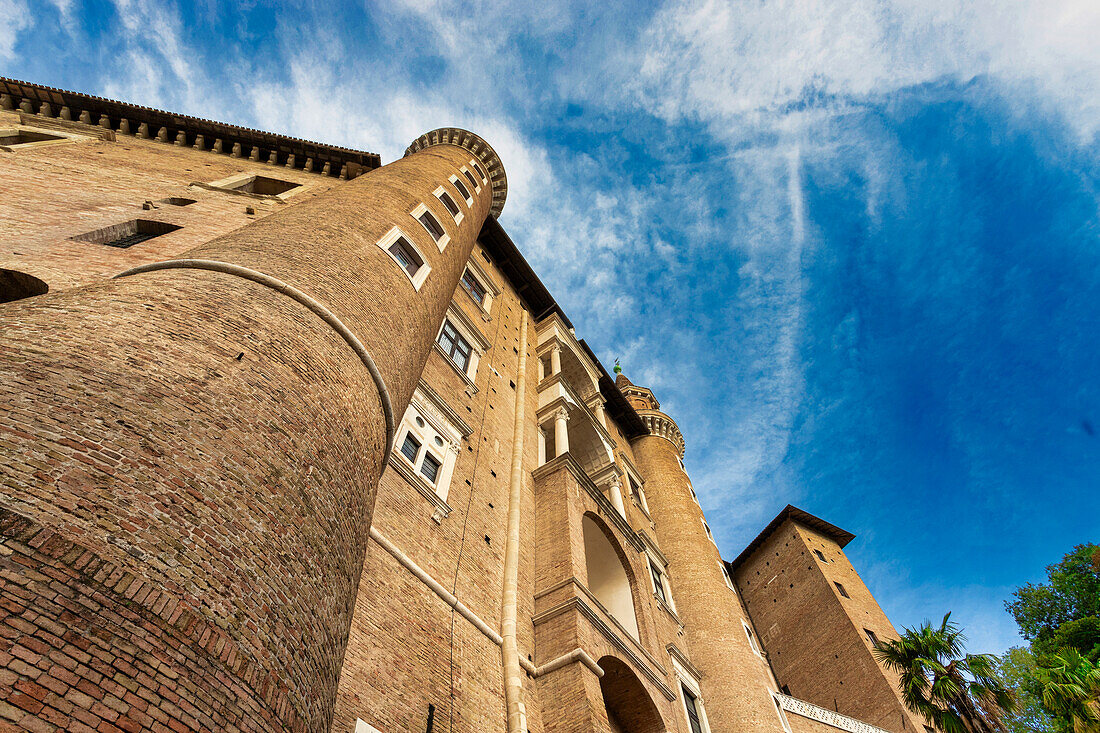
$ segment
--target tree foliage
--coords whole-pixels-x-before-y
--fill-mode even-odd
[[[1075,733],[1100,733],[1100,668],[1071,648],[1067,648],[1055,655],[1046,666],[1039,666],[1036,671],[1036,678],[1040,686],[1043,706],[1060,720],[1069,722],[1068,729]]]
[[[1090,543],[1076,546],[1061,562],[1047,567],[1048,583],[1022,585],[1014,592],[1014,600],[1006,602],[1006,608],[1014,617],[1024,637],[1032,642],[1034,651],[1039,656],[1056,654],[1063,646],[1072,647],[1093,661],[1100,655],[1100,546]]]
[[[1005,714],[1014,708],[1014,701],[996,674],[996,657],[982,654],[963,654],[965,638],[957,624],[951,622],[947,613],[938,628],[927,622],[915,629],[905,629],[898,640],[881,643],[876,647],[875,655],[885,666],[900,675],[899,687],[906,705],[912,711],[922,716],[944,733],[999,733],[1007,730],[1002,720]]]
[[[1041,699],[1041,687],[1036,679],[1037,662],[1029,647],[1014,647],[1007,650],[998,661],[997,669],[1000,678],[1016,702],[1016,708],[1004,717],[1003,722],[1010,733],[1054,733],[1057,729],[1054,721],[1044,708]]]

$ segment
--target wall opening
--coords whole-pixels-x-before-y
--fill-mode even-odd
[[[194,199],[179,197],[169,197],[156,201],[156,203],[174,206],[188,206],[198,202]]]
[[[46,133],[36,132],[20,129],[5,129],[0,131],[0,146],[8,147],[38,142],[55,141],[64,140],[65,138],[57,135],[53,135]]]
[[[286,192],[298,187],[299,184],[278,179],[262,176],[251,176],[235,186],[226,186],[233,190],[260,195],[278,195]]]
[[[49,289],[47,283],[35,277],[19,271],[4,269],[0,269],[0,303],[10,302],[47,293]]]
[[[593,519],[586,515],[582,520],[584,545],[588,578],[588,588],[597,599],[634,639],[639,639],[639,633],[629,578],[622,562],[610,541]]]
[[[152,220],[135,219],[124,223],[114,225],[83,234],[70,238],[75,241],[85,242],[120,248],[127,248],[161,235],[181,229],[180,226]]]
[[[606,673],[600,680],[600,686],[611,731],[615,733],[664,733],[666,729],[658,710],[644,686],[632,670],[620,659],[610,656],[605,656],[597,662]]]

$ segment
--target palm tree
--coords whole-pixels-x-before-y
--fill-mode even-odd
[[[1041,686],[1043,706],[1058,718],[1065,721],[1071,721],[1073,733],[1100,733],[1100,667],[1093,664],[1076,650],[1069,647],[1058,653],[1045,665],[1037,667],[1035,676]]]
[[[1014,708],[1014,701],[995,673],[995,658],[990,655],[963,654],[964,635],[958,625],[950,622],[948,612],[937,629],[927,622],[915,629],[906,629],[898,640],[880,643],[875,650],[876,658],[900,677],[899,688],[907,708],[923,717],[943,733],[998,733],[1006,730],[1001,717]]]

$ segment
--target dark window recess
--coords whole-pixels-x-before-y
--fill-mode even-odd
[[[401,450],[402,454],[411,462],[415,462],[420,446],[419,442],[409,433],[407,433],[403,442]]]
[[[232,190],[259,195],[278,195],[299,187],[299,184],[279,179],[262,176],[254,176],[228,188]]]
[[[459,208],[452,198],[445,192],[441,192],[438,197],[439,199],[444,205],[452,216],[456,217],[459,213]]]
[[[4,269],[0,269],[0,303],[10,302],[47,293],[49,289],[47,283],[35,277],[19,271]]]
[[[814,549],[813,551],[816,556],[818,557],[821,562],[827,562],[827,560],[823,554],[820,550]]]
[[[424,458],[421,468],[421,473],[434,485],[437,481],[441,463],[433,454],[427,453]]]
[[[38,142],[64,140],[65,138],[61,136],[23,130],[17,130],[13,131],[6,131],[0,134],[0,146],[12,146]]]
[[[470,183],[475,189],[478,188],[478,183],[471,174],[467,171],[462,171],[465,176],[469,181]]]
[[[659,600],[667,605],[667,600],[662,581],[662,573],[651,561],[650,568],[655,589],[655,593]]]
[[[472,199],[471,195],[461,181],[456,178],[453,183],[464,199],[470,200]]]
[[[442,226],[434,216],[434,215],[425,210],[418,218],[419,220],[435,241],[438,242],[445,234]]]
[[[473,162],[472,164],[475,169],[480,177],[481,177],[483,181],[487,180],[486,176],[482,168],[477,162]]]
[[[835,585],[838,591],[843,598],[850,598],[846,590],[842,584],[834,581],[834,585]]]
[[[785,684],[781,687],[782,692],[787,696],[791,696],[791,692],[789,686]]]
[[[389,246],[389,251],[410,276],[414,276],[424,263],[409,242],[400,236],[394,243]]]
[[[174,206],[188,206],[198,202],[194,199],[177,197],[169,197],[156,201],[155,203]]]
[[[683,684],[681,686],[690,727],[692,733],[703,733],[702,725],[697,703],[697,699]]]
[[[870,630],[865,628],[864,630],[866,635],[868,639],[871,643],[873,647],[877,647],[881,644],[877,636],[874,632]]]
[[[180,226],[158,221],[138,219],[104,228],[72,237],[72,240],[97,244],[119,248],[127,248],[156,237],[178,230]]]
[[[470,345],[457,331],[449,321],[445,321],[438,337],[438,343],[447,355],[461,370],[466,371],[472,349]]]
[[[478,304],[482,304],[486,293],[485,289],[469,270],[465,270],[461,279],[461,285]]]

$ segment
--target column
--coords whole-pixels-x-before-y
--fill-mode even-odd
[[[554,415],[555,444],[556,456],[560,456],[568,451],[568,430],[567,425],[569,418],[568,413],[564,407],[557,409]]]
[[[561,373],[561,361],[560,344],[554,343],[551,347],[550,355],[551,359],[551,375],[555,375]]]
[[[621,489],[622,485],[621,479],[616,478],[610,482],[609,487],[610,501],[621,516],[626,517],[625,507]]]

